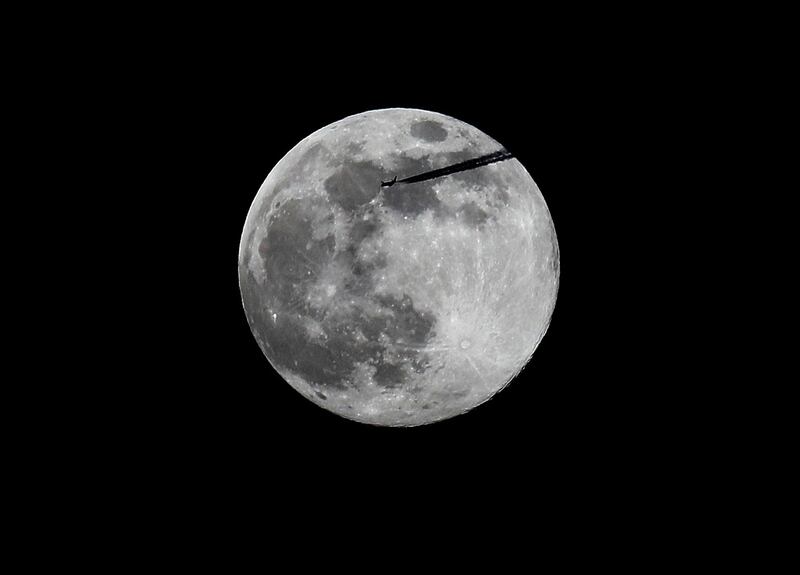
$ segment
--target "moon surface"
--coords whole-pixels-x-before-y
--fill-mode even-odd
[[[272,366],[290,385],[314,403],[348,419],[383,426],[416,426],[450,418],[476,407],[507,385],[530,359],[547,328],[556,302],[559,274],[559,252],[554,226],[542,194],[525,168],[515,158],[425,181],[381,188],[381,182],[411,176],[495,152],[503,146],[479,130],[452,117],[416,109],[384,109],[355,115],[324,127],[300,142],[274,167],[256,195],[246,219],[239,249],[239,281],[244,309],[254,337]]]

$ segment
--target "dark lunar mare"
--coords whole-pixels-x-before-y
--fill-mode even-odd
[[[429,209],[438,214],[441,210],[442,204],[434,190],[435,181],[424,181],[404,185],[402,189],[388,188],[383,191],[383,204],[405,216],[415,217]],[[432,165],[428,157],[416,159],[405,156],[398,156],[393,159],[397,166],[395,174],[411,174],[430,170]],[[390,174],[386,173],[384,177],[388,178]]]
[[[433,179],[407,183],[400,187],[385,188],[383,192],[383,204],[405,216],[415,217],[430,209],[438,219],[458,219],[470,227],[479,228],[494,217],[473,202],[468,202],[456,210],[451,209],[440,200],[433,189],[438,180]],[[441,178],[453,178],[465,185],[486,195],[488,190],[497,190],[491,196],[484,199],[489,206],[502,210],[507,206],[509,200],[508,185],[500,175],[481,166],[475,168],[445,175]],[[428,157],[417,159],[397,156],[394,160],[398,167],[394,173],[409,174],[430,172],[433,168],[433,164]],[[470,150],[463,150],[456,152],[450,152],[443,155],[445,164],[454,164],[474,160],[474,153]],[[380,177],[388,179],[389,173],[383,172]]]
[[[266,237],[256,246],[249,245],[242,260],[258,257],[266,273],[266,281],[261,285],[245,265],[240,270],[242,292],[251,328],[266,355],[279,371],[285,369],[297,374],[310,383],[320,399],[326,399],[325,389],[345,389],[353,382],[357,362],[374,366],[374,383],[387,389],[407,385],[410,375],[424,372],[430,364],[424,347],[435,334],[435,316],[417,309],[410,297],[375,296],[371,272],[382,265],[381,258],[369,263],[358,260],[358,247],[365,240],[382,230],[368,204],[380,191],[376,184],[384,173],[380,167],[368,162],[343,164],[324,184],[329,199],[347,211],[352,223],[347,244],[338,247],[332,235],[317,240],[313,239],[312,203],[325,201],[320,198],[288,199],[271,215]],[[318,309],[308,303],[307,298],[325,266],[336,259],[349,273],[329,309]],[[423,194],[398,205],[401,212],[416,214],[435,204]],[[380,307],[380,313],[367,313],[359,307],[340,307],[336,302],[370,300]],[[323,337],[310,336],[307,326],[310,319],[317,323],[324,333]],[[249,250],[256,248],[257,256]]]
[[[428,209],[437,209],[441,204],[433,189],[434,182],[421,182],[404,186],[402,192],[395,193],[392,189],[381,191],[380,182],[390,178],[389,172],[379,165],[368,161],[357,162],[345,159],[342,164],[325,182],[325,190],[331,200],[353,215],[382,193],[382,204],[406,216],[416,216]],[[413,173],[430,170],[431,164],[428,158],[415,159],[404,156],[393,157],[398,173]]]
[[[416,122],[410,126],[410,133],[415,137],[430,142],[440,142],[447,139],[448,133],[446,129],[441,123],[431,120],[426,120],[422,121]]]
[[[381,188],[380,183],[398,174],[415,174],[429,172],[434,168],[430,157],[414,158],[403,156],[392,156],[395,167],[391,173],[380,165],[367,161],[358,162],[345,160],[339,169],[325,181],[325,188],[329,198],[356,218],[368,208],[368,204],[380,195],[382,205],[406,217],[415,217],[431,209],[437,218],[456,218],[473,227],[479,227],[491,218],[489,214],[472,202],[455,211],[446,207],[435,193],[436,180],[427,180],[405,184],[399,188]],[[488,204],[502,209],[508,202],[507,184],[498,176],[480,167],[448,175],[471,187],[484,190],[491,186],[497,190],[496,196],[487,199]],[[444,154],[446,165],[475,160],[473,151],[466,150]]]

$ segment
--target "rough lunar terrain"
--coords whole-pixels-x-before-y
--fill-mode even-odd
[[[473,127],[449,117],[421,110],[389,109],[352,116],[321,129],[298,144],[273,169],[255,197],[244,226],[239,255],[239,279],[245,311],[254,336],[270,363],[295,389],[320,406],[348,418],[377,425],[412,426],[440,420],[468,411],[504,387],[526,365],[546,330],[555,304],[559,272],[559,257],[555,231],[543,197],[531,177],[516,158],[427,181],[381,188],[380,181],[410,176],[497,151],[503,146]]]

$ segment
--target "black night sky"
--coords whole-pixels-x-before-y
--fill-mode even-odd
[[[143,432],[164,464],[196,466],[205,461],[216,475],[226,471],[251,481],[268,473],[305,484],[346,484],[359,477],[394,486],[425,471],[470,481],[525,482],[544,472],[566,482],[617,465],[629,465],[664,441],[670,431],[663,426],[671,393],[653,385],[661,366],[648,360],[654,350],[646,330],[659,303],[647,291],[658,279],[643,270],[649,247],[640,239],[650,211],[637,197],[648,186],[639,135],[655,122],[640,97],[648,88],[624,71],[613,71],[589,53],[572,54],[565,46],[558,59],[518,57],[488,60],[482,65],[454,57],[445,74],[434,63],[414,66],[413,80],[379,57],[356,66],[337,52],[311,59],[265,50],[259,58],[222,58],[210,50],[153,70],[151,89],[140,95],[146,106],[138,117],[154,142],[146,157],[164,172],[146,200],[158,211],[148,226],[168,234],[169,242],[157,242],[159,256],[150,262],[148,296],[159,303],[147,346],[152,378],[130,392],[132,404],[142,406]],[[237,259],[241,230],[253,197],[272,168],[296,143],[319,128],[358,112],[387,107],[423,108],[448,115],[473,125],[497,140],[527,168],[543,192],[556,226],[561,258],[560,291],[552,321],[531,362],[504,391],[469,413],[437,424],[408,429],[380,428],[348,421],[310,403],[275,374],[251,334],[242,307],[237,278]]]

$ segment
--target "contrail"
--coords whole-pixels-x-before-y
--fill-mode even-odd
[[[451,174],[468,170],[509,159],[514,155],[502,148],[501,150],[490,154],[458,163],[442,168],[426,172],[399,180],[396,179],[391,181],[381,183],[381,187],[389,187],[396,184],[406,183],[404,184],[419,182],[441,177]]]

